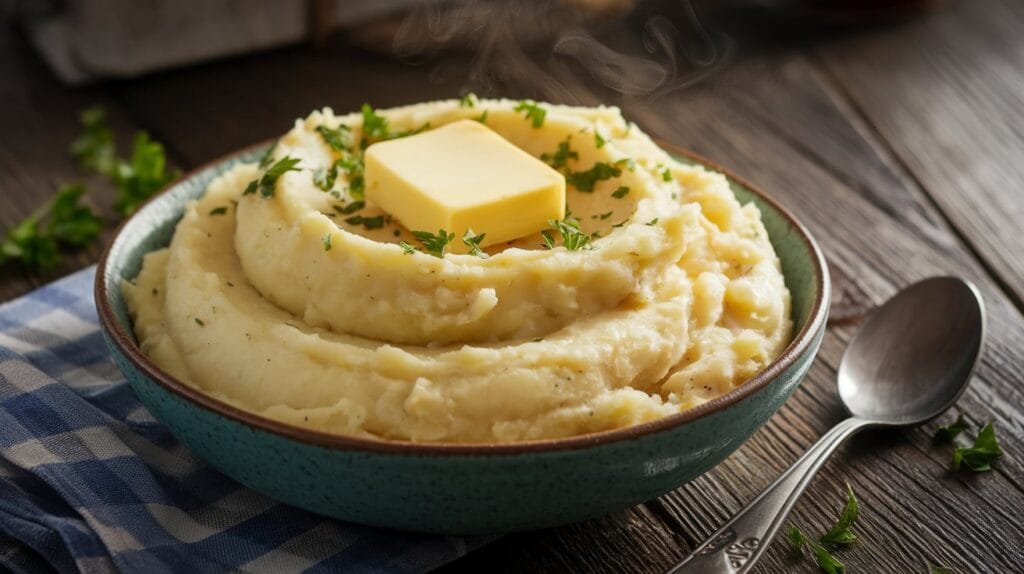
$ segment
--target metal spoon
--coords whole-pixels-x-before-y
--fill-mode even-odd
[[[852,415],[832,428],[774,483],[668,573],[746,573],[763,554],[790,509],[831,453],[850,436],[865,428],[874,426],[903,427],[919,425],[941,414],[955,402],[966,387],[980,353],[984,332],[984,314],[982,298],[973,283],[954,277],[938,277],[922,281],[906,288],[887,302],[868,319],[844,352],[838,372],[838,390],[843,404]]]

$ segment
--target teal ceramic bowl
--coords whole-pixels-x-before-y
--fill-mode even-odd
[[[210,181],[236,162],[256,160],[266,147],[258,145],[198,169],[150,201],[122,226],[99,262],[94,295],[104,333],[116,363],[144,404],[193,452],[230,477],[273,498],[310,511],[348,521],[403,530],[455,534],[491,533],[555,526],[613,512],[659,496],[708,471],[739,447],[777,411],[808,371],[825,331],[830,290],[824,258],[805,228],[775,202],[740,179],[729,176],[734,191],[742,202],[754,202],[761,209],[770,238],[781,260],[786,283],[791,291],[795,337],[781,356],[757,376],[727,394],[691,410],[647,424],[576,437],[511,444],[424,444],[343,437],[307,430],[247,413],[203,394],[162,371],[142,353],[136,343],[120,285],[138,274],[144,254],[167,245],[186,202],[201,195]],[[725,172],[721,168],[677,149],[677,156]]]

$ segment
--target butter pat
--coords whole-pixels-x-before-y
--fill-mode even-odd
[[[547,220],[564,218],[565,194],[565,179],[560,173],[517,147],[481,123],[471,120],[461,120],[424,133],[373,144],[365,151],[365,198],[397,219],[408,229],[436,233],[440,228],[457,234],[451,245],[452,251],[465,252],[461,239],[467,229],[487,235],[481,245],[490,245],[529,235],[547,227]]]

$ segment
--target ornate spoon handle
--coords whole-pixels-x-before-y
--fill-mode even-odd
[[[799,459],[769,487],[703,543],[694,549],[689,556],[670,570],[668,574],[704,573],[711,574],[730,574],[746,572],[753,566],[763,553],[786,516],[811,479],[835,449],[853,434],[872,423],[866,420],[852,417],[839,423],[824,435]]]

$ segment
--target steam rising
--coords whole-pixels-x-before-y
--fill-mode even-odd
[[[472,0],[460,3],[426,2],[408,12],[394,37],[393,50],[396,56],[407,61],[434,65],[432,72],[438,81],[459,81],[465,90],[483,95],[527,97],[569,104],[620,103],[625,99],[652,101],[663,95],[698,82],[724,62],[731,52],[731,42],[708,31],[690,1],[672,2],[663,11],[658,4],[631,0],[538,0],[528,2]]]

